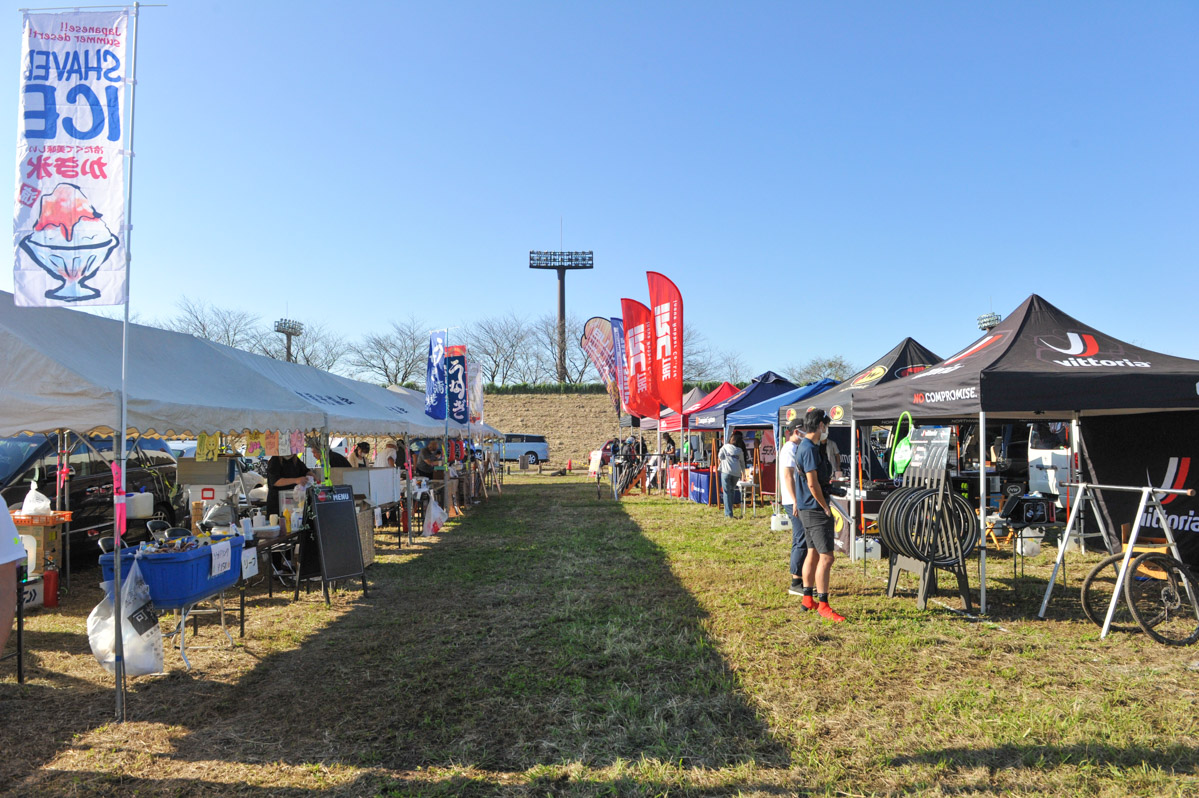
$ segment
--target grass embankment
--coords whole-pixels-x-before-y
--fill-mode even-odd
[[[1199,793],[1195,666],[1199,651],[1169,649],[1127,633],[1102,641],[1077,606],[1081,559],[1069,565],[1070,589],[1057,593],[1048,622],[1033,622],[1051,555],[1036,557],[1013,599],[1010,557],[991,558],[991,620],[976,623],[938,607],[917,611],[912,596],[884,597],[882,564],[855,565],[839,560],[834,572],[834,603],[851,621],[834,627],[805,614],[785,591],[788,533],[770,533],[767,519],[726,521],[716,510],[654,497],[614,502],[580,479],[523,478],[439,537],[399,551],[387,537],[381,562],[370,568],[371,593],[340,592],[328,611],[315,593],[296,604],[254,593],[244,646],[194,651],[191,674],[168,651],[169,676],[134,679],[129,702],[133,723],[110,726],[111,684],[91,658],[80,626],[96,596],[77,588],[63,614],[40,613],[31,623],[32,676],[26,687],[0,681],[2,784],[18,795],[653,795],[924,794],[1191,795]]]

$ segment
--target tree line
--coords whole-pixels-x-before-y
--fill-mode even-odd
[[[303,334],[292,339],[292,354],[294,361],[377,384],[423,388],[431,324],[413,315],[392,322],[387,329],[350,339],[321,324],[304,323]],[[529,319],[511,311],[501,315],[482,317],[450,332],[449,344],[466,344],[469,358],[478,363],[486,383],[497,386],[557,384],[557,315],[551,314]],[[183,299],[176,315],[155,325],[281,360],[286,357],[284,337],[252,312],[214,306],[199,300]],[[743,384],[754,376],[739,351],[713,347],[693,325],[684,325],[684,381],[691,383],[728,381]],[[584,322],[573,315],[566,319],[566,361],[568,385],[599,381],[598,375],[580,345]],[[784,375],[799,385],[826,377],[842,379],[853,374],[853,368],[843,357],[828,357],[786,367]]]

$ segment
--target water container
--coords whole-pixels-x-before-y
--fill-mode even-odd
[[[154,511],[154,494],[149,492],[140,492],[126,495],[126,508],[127,518],[132,519],[147,519],[153,517]]]

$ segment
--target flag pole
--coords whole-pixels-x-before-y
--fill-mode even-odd
[[[117,722],[125,722],[125,669],[123,645],[123,611],[121,599],[122,541],[126,518],[125,494],[127,486],[126,470],[127,462],[126,440],[127,420],[128,333],[130,313],[131,216],[132,203],[137,46],[140,3],[134,2],[133,10],[132,56],[130,60],[128,146],[126,153],[128,159],[125,174],[125,294],[122,334],[120,404],[118,426],[114,436],[114,453],[118,458],[118,484],[114,494],[114,613],[115,619],[114,672],[116,693],[115,698],[115,718]]]

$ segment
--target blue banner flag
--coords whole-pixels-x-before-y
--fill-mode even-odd
[[[465,356],[457,355],[446,358],[447,395],[450,419],[463,424],[469,423],[469,416],[467,385],[466,362]]]
[[[426,390],[425,411],[426,415],[439,420],[446,419],[446,392],[445,337],[445,331],[437,331],[430,334],[429,345],[429,353],[426,372]]]

